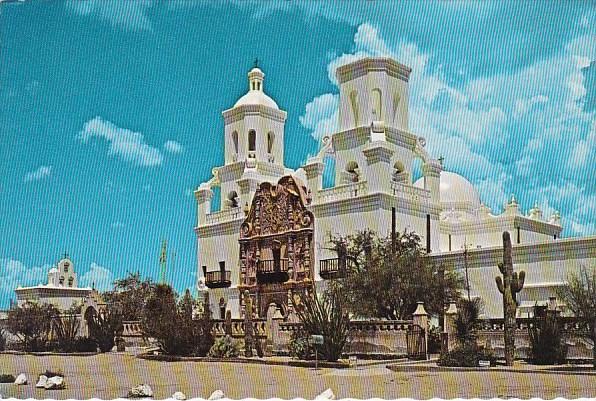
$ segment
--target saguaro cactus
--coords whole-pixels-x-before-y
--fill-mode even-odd
[[[511,367],[514,361],[515,349],[516,313],[517,305],[516,294],[522,290],[525,278],[525,272],[520,270],[519,274],[513,271],[513,266],[511,252],[512,249],[510,235],[506,230],[503,234],[503,262],[497,265],[503,277],[497,276],[496,283],[499,290],[503,295],[504,329],[505,355],[506,365]]]

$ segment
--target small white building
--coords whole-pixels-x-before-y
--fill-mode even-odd
[[[496,262],[502,251],[502,231],[509,231],[512,237],[515,268],[527,270],[527,286],[519,296],[526,306],[545,302],[566,279],[568,274],[596,262],[596,237],[560,240],[561,218],[557,212],[545,218],[537,206],[524,215],[513,196],[502,213],[494,213],[481,202],[481,197],[471,183],[460,175],[442,170],[442,164],[426,152],[424,138],[410,131],[408,124],[409,68],[390,58],[364,58],[338,68],[336,74],[340,87],[339,131],[323,137],[320,152],[295,171],[283,166],[285,113],[264,91],[264,73],[256,66],[248,73],[249,90],[232,108],[224,111],[224,165],[213,169],[213,177],[196,189],[199,289],[209,291],[211,308],[216,317],[222,317],[228,308],[236,318],[242,315],[242,294],[246,291],[253,297],[260,316],[265,316],[271,302],[286,313],[292,291],[335,278],[339,272],[337,255],[327,248],[330,235],[347,235],[366,228],[388,236],[394,223],[397,232],[414,231],[420,235],[428,255],[435,263],[450,263],[461,269],[468,268],[473,295],[484,298],[486,317],[498,317],[502,312],[494,278],[499,273]],[[335,159],[335,186],[323,189],[323,173],[327,156]],[[414,182],[413,171],[416,160],[421,164],[423,177]],[[221,204],[212,209],[213,190],[220,187]]]
[[[48,272],[47,284],[39,284],[35,286],[27,287],[18,286],[15,291],[17,298],[17,304],[20,306],[26,302],[48,303],[53,305],[57,308],[62,311],[69,309],[74,304],[82,304],[88,298],[92,291],[90,287],[78,288],[77,275],[72,261],[66,254],[58,263],[56,267],[52,267]]]

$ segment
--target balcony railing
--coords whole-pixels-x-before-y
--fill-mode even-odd
[[[217,288],[225,288],[231,286],[231,271],[227,270],[225,271],[218,271],[206,272],[205,279],[205,284],[207,287],[212,289]]]
[[[390,188],[391,186],[391,191],[394,196],[419,202],[427,202],[430,198],[430,191],[423,188],[419,188],[412,185],[394,181],[391,181]]]
[[[257,266],[257,277],[258,281],[263,282],[284,282],[289,279],[288,270],[288,259],[279,259],[277,260],[262,260],[258,261]]]
[[[324,259],[320,260],[320,268],[319,273],[322,278],[327,279],[332,279],[345,277],[347,268],[346,261],[347,260],[343,260],[341,264],[339,258],[331,258],[329,259]]]
[[[205,220],[205,224],[211,224],[220,223],[226,221],[234,220],[245,217],[241,207],[234,207],[226,209],[219,211],[213,212],[206,215]]]
[[[340,185],[330,188],[319,191],[319,202],[322,203],[330,202],[344,199],[348,199],[353,198],[364,195],[368,194],[368,186],[366,180],[358,182]]]

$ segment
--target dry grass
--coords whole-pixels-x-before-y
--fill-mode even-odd
[[[279,397],[287,399],[298,397],[313,398],[327,388],[331,388],[338,397],[371,398],[398,398],[407,397],[426,399],[434,397],[447,398],[463,397],[468,398],[516,397],[521,398],[539,397],[545,399],[557,397],[573,398],[582,397],[593,397],[596,392],[596,374],[559,374],[546,369],[540,373],[496,371],[487,372],[437,371],[430,367],[393,372],[385,368],[383,364],[372,363],[353,369],[323,369],[316,371],[312,369],[295,367],[204,362],[162,362],[143,360],[124,354],[106,354],[82,357],[11,355],[0,353],[0,372],[13,374],[26,373],[30,384],[26,386],[16,386],[12,384],[0,384],[0,394],[4,397],[26,398],[83,399],[94,398],[109,399],[125,396],[132,386],[142,383],[151,384],[157,400],[169,397],[176,391],[181,391],[189,397],[208,397],[215,389],[221,389],[229,397],[236,399],[249,397],[262,398]],[[63,372],[67,386],[65,390],[45,391],[34,387],[38,374],[46,369]]]

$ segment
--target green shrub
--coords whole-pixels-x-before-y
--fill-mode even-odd
[[[563,364],[566,360],[568,348],[562,335],[556,313],[547,311],[535,306],[533,324],[529,329],[530,345],[530,358],[532,363],[540,365]]]
[[[315,359],[315,350],[313,345],[309,342],[309,336],[305,332],[301,331],[294,331],[291,335],[289,346],[289,351],[290,357],[302,360],[311,360]]]
[[[205,356],[213,345],[212,324],[208,302],[206,302],[203,312],[200,316],[196,316],[197,303],[192,297],[188,289],[183,297],[178,302],[176,293],[169,285],[159,284],[152,289],[142,314],[142,322],[143,330],[146,335],[155,339],[165,354],[185,356]]]
[[[318,345],[317,349],[320,356],[330,362],[334,362],[339,359],[348,340],[348,333],[350,320],[349,315],[344,304],[344,300],[340,291],[331,290],[324,293],[322,297],[317,296],[316,292],[308,293],[298,293],[299,303],[294,305],[298,317],[303,325],[306,333],[314,335],[322,335],[324,339],[323,345]]]
[[[122,317],[118,309],[112,305],[108,305],[106,309],[102,310],[98,313],[93,313],[88,321],[90,338],[94,340],[102,353],[111,351],[115,344],[115,336],[123,330]]]
[[[0,327],[0,351],[4,351],[6,349],[7,341],[6,335],[6,331],[4,328]]]
[[[90,338],[86,337],[80,337],[75,340],[75,341],[73,349],[77,352],[97,352],[97,347],[98,349],[97,343],[96,341]]]
[[[496,359],[493,353],[489,350],[472,343],[465,343],[464,345],[456,347],[455,349],[441,356],[438,362],[439,366],[458,367],[479,367],[479,360],[490,361],[492,367],[495,363]]]
[[[0,374],[0,383],[14,383],[16,379],[13,375],[9,374]]]
[[[441,331],[440,327],[436,326],[432,326],[429,331],[428,338],[428,354],[436,354],[441,352]]]
[[[55,370],[46,369],[45,372],[41,373],[40,374],[40,375],[44,375],[49,378],[52,377],[57,376],[64,377],[64,373],[58,370],[54,371]]]
[[[218,358],[230,358],[237,357],[240,353],[240,348],[239,343],[235,341],[228,335],[218,338],[214,343],[210,349],[208,355],[209,357]]]

